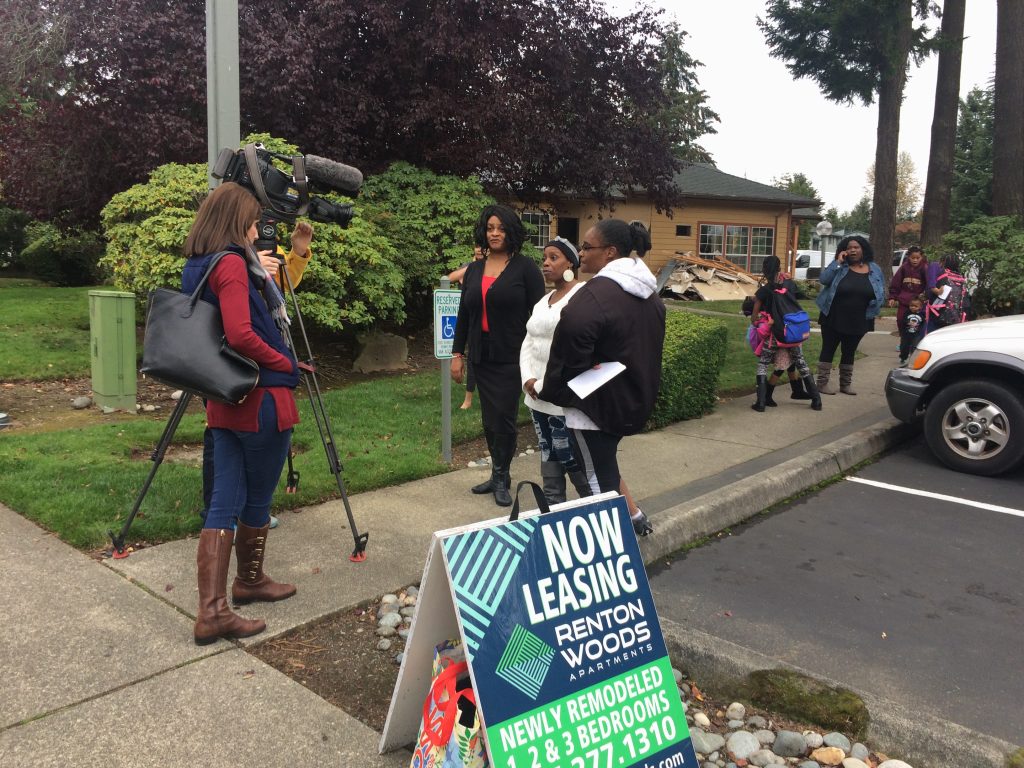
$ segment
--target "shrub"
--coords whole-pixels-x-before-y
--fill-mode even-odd
[[[167,164],[155,169],[148,180],[114,196],[102,212],[102,225],[110,243],[100,264],[112,274],[116,285],[144,301],[153,287],[179,287],[183,260],[182,247],[198,206],[207,194],[206,164]],[[376,223],[361,216],[361,207],[356,205],[356,216],[347,230],[335,224],[314,223],[313,255],[297,293],[304,318],[313,326],[333,330],[364,328],[379,322],[403,322],[405,315],[403,296],[404,276],[397,263],[397,252]],[[247,137],[246,142],[262,142],[272,151],[293,155],[297,148],[264,134]],[[351,202],[336,194],[321,195],[333,202]],[[282,232],[282,244],[288,248],[288,233]]]
[[[943,252],[960,253],[961,271],[969,277],[976,277],[977,285],[972,297],[973,313],[1002,315],[1022,312],[1024,292],[1024,229],[1020,220],[1013,217],[983,217],[945,236],[942,242]]]
[[[31,220],[27,213],[10,208],[0,207],[0,269],[9,267],[25,246],[25,228]]]
[[[60,231],[55,225],[44,222],[32,222],[25,227],[25,240],[27,244],[21,251],[15,261],[16,265],[28,274],[45,282],[60,286],[82,286],[95,284],[99,273],[97,265],[104,248],[103,240],[97,233],[83,230]]]
[[[406,304],[411,312],[418,313],[429,302],[432,289],[437,287],[439,278],[472,258],[474,224],[482,208],[494,200],[483,191],[478,180],[441,175],[399,161],[382,173],[368,178],[360,198],[366,217],[380,228],[395,249],[397,262],[405,277],[404,294]]]
[[[718,378],[726,356],[727,328],[724,323],[709,317],[683,312],[668,312],[666,319],[666,331],[662,364],[661,385],[653,413],[647,425],[648,429],[657,429],[680,420],[697,418],[710,411],[715,403]]]

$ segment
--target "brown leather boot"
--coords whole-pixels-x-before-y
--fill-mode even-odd
[[[228,606],[226,598],[226,584],[232,546],[232,531],[220,529],[203,529],[200,535],[197,560],[199,599],[199,609],[194,629],[194,640],[197,645],[206,645],[220,638],[241,638],[259,634],[267,628],[263,620],[248,620],[234,614]]]
[[[236,546],[237,574],[232,587],[233,602],[238,605],[256,601],[270,602],[282,600],[293,596],[297,590],[295,585],[276,583],[263,570],[264,556],[269,524],[257,529],[238,523],[235,539]]]

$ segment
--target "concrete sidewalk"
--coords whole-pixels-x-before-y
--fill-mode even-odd
[[[128,559],[96,562],[0,506],[0,550],[7,589],[0,593],[0,645],[5,676],[0,692],[0,766],[98,765],[111,766],[245,765],[288,766],[317,764],[375,766],[408,765],[408,752],[377,756],[378,734],[245,652],[243,646],[263,642],[290,629],[418,581],[432,531],[503,515],[490,499],[467,492],[487,470],[467,469],[352,497],[351,504],[359,525],[370,532],[367,562],[349,563],[352,540],[340,501],[286,513],[270,540],[267,563],[275,578],[298,585],[298,596],[280,603],[255,605],[240,612],[267,619],[267,632],[237,644],[224,641],[200,649],[192,641],[192,622],[197,606],[194,540],[173,542],[133,553]],[[714,532],[832,476],[905,438],[907,430],[888,417],[883,392],[885,374],[896,361],[896,338],[881,331],[864,339],[854,378],[858,396],[824,397],[824,411],[813,412],[805,401],[790,401],[787,387],[777,390],[778,407],[759,415],[750,409],[751,396],[720,404],[709,416],[622,441],[622,472],[657,529],[642,545],[648,561],[669,553],[696,536]],[[540,479],[537,456],[516,459],[512,479]]]

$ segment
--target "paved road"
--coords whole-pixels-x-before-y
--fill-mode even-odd
[[[870,691],[917,710],[923,710],[1017,744],[1024,744],[1024,666],[1021,662],[1024,639],[1024,471],[993,480],[954,473],[938,465],[919,440],[857,473],[854,478],[904,488],[918,489],[1016,510],[1017,514],[924,497],[847,479],[791,504],[650,573],[656,601],[663,616],[858,689]]]

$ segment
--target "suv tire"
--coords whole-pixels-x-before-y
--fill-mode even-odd
[[[1011,470],[1024,461],[1024,407],[1019,396],[1007,386],[997,381],[975,379],[952,383],[941,390],[927,406],[924,421],[924,434],[930,449],[941,462],[955,470],[978,475],[991,476]]]

